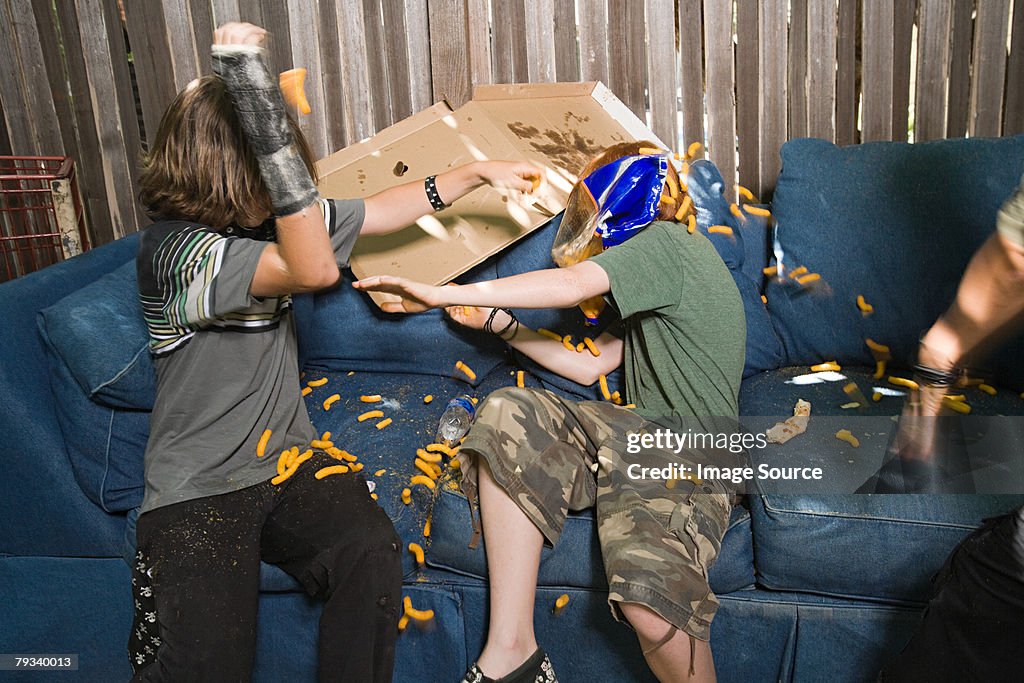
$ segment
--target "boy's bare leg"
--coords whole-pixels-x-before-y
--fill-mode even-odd
[[[712,653],[708,642],[693,638],[688,634],[677,629],[648,607],[634,603],[619,603],[622,613],[634,628],[649,667],[662,683],[713,683],[716,679]],[[671,632],[672,636],[667,642],[662,642]]]
[[[478,661],[479,668],[487,677],[497,678],[512,672],[537,650],[533,624],[533,616],[537,578],[544,536],[504,490],[496,484],[484,459],[480,458],[478,487],[489,572],[490,613],[487,641]]]

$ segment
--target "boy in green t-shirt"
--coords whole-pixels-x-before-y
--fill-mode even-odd
[[[728,269],[708,239],[675,223],[686,214],[674,169],[666,156],[638,154],[648,143],[625,143],[608,149],[586,168],[571,196],[552,254],[561,267],[465,286],[432,287],[385,275],[356,282],[356,288],[400,294],[402,301],[386,305],[386,310],[414,312],[442,306],[459,323],[495,333],[537,363],[580,384],[591,385],[624,364],[626,398],[636,406],[621,406],[609,401],[570,402],[549,391],[513,387],[493,392],[481,406],[476,421],[463,445],[463,488],[472,501],[479,495],[490,577],[490,620],[487,644],[464,681],[555,681],[549,660],[537,646],[533,630],[534,597],[542,545],[557,542],[568,511],[594,506],[614,617],[633,625],[652,671],[662,680],[714,680],[714,668],[708,643],[710,624],[718,605],[706,579],[728,525],[731,495],[721,483],[644,477],[643,468],[689,467],[736,456],[718,452],[636,447],[639,435],[688,421],[711,433],[719,419],[735,421],[745,347],[745,323],[740,297]],[[622,317],[622,338],[607,332],[597,337],[592,353],[580,353],[519,324],[508,308],[595,308],[594,299],[610,294]]]

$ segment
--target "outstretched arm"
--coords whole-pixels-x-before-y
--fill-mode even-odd
[[[590,261],[584,261],[569,268],[534,271],[495,280],[466,285],[448,286],[432,286],[393,276],[376,276],[355,282],[352,286],[364,291],[376,291],[398,295],[402,301],[383,304],[386,312],[420,312],[433,308],[461,305],[483,307],[528,308],[571,308],[589,298],[610,292],[610,281],[604,269]]]
[[[436,186],[439,197],[447,204],[451,204],[471,191],[485,184],[496,188],[532,193],[542,176],[540,168],[526,162],[484,161],[466,164],[436,176]],[[360,234],[364,235],[388,233],[409,226],[419,218],[434,211],[426,195],[423,178],[415,181],[393,187],[368,197],[365,201],[365,218]]]

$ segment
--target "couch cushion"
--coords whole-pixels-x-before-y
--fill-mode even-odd
[[[414,315],[383,313],[367,295],[352,288],[354,277],[350,270],[344,270],[341,282],[332,289],[303,297],[296,297],[296,315],[300,355],[304,366],[329,371],[367,371],[387,373],[412,373],[466,379],[454,369],[457,361],[465,361],[481,379],[503,359],[504,344],[491,335],[463,327],[447,319],[443,312],[436,310]],[[477,267],[457,280],[462,283],[494,279],[496,275],[493,260]]]
[[[569,515],[560,538],[554,548],[545,547],[542,552],[538,586],[566,586],[606,590],[607,586],[592,509]],[[473,535],[468,500],[459,492],[445,486],[435,500],[432,513],[431,536],[426,555],[427,565],[482,579],[487,577],[485,538],[472,551],[467,547]],[[724,538],[720,555],[710,571],[710,587],[717,593],[726,593],[750,587],[754,584],[749,514],[744,507],[735,506],[728,530]]]
[[[40,329],[53,359],[66,365],[86,396],[104,405],[117,408],[152,409],[156,383],[155,371],[148,350],[148,335],[138,298],[135,262],[131,261],[40,312]]]
[[[67,365],[51,355],[50,360],[50,384],[52,393],[56,397],[55,406],[63,440],[68,446],[68,454],[77,484],[93,502],[107,512],[125,512],[141,504],[144,490],[143,460],[149,433],[149,412],[114,408],[91,401],[72,377]]]
[[[1016,187],[1024,165],[1024,135],[997,139],[957,139],[912,144],[892,142],[869,143],[841,148],[823,140],[798,139],[782,146],[782,169],[771,204],[784,263],[789,271],[804,265],[823,279],[806,290],[791,281],[767,283],[768,308],[784,346],[787,364],[810,364],[830,359],[863,365],[874,364],[865,340],[866,336],[891,347],[896,365],[910,366],[920,336],[950,304],[971,255],[994,230],[997,209]],[[1024,367],[1017,361],[1024,352],[1024,337],[1001,349],[988,365],[1007,384],[1024,389]],[[875,311],[865,318],[855,303],[861,294]]]
[[[1024,503],[1024,496],[940,495],[768,495],[751,497],[751,511],[758,584],[774,590],[789,590],[868,600],[895,602],[923,602],[928,599],[930,580],[957,543],[986,518],[1007,512]]]

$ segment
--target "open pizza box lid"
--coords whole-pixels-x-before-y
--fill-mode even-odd
[[[361,237],[350,258],[351,269],[359,279],[377,275],[395,275],[434,285],[445,284],[535,230],[562,210],[578,174],[593,155],[616,142],[646,140],[663,144],[640,119],[599,82],[477,86],[473,99],[455,111],[444,101],[317,162],[322,196],[341,198],[365,197],[397,184],[439,173],[474,160],[530,160],[544,169],[544,183],[531,195],[484,186],[476,189],[445,210],[422,218],[416,224],[387,235]],[[377,306],[396,297],[387,294],[370,293]]]

